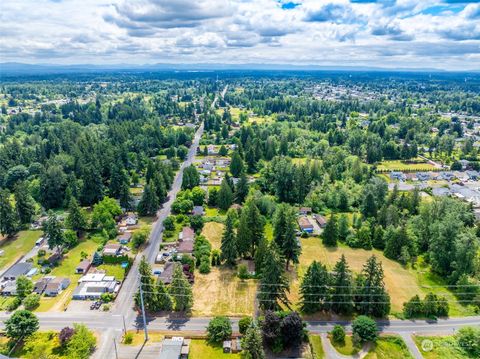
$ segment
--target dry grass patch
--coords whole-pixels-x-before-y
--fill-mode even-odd
[[[364,264],[373,253],[382,263],[385,276],[385,283],[392,300],[392,311],[401,311],[404,303],[410,299],[413,295],[423,293],[413,273],[396,262],[386,258],[381,251],[373,250],[353,249],[343,245],[336,248],[328,248],[324,247],[319,238],[309,238],[301,239],[302,247],[302,254],[300,258],[300,263],[297,268],[297,273],[292,273],[291,276],[292,281],[290,298],[294,304],[298,303],[299,297],[299,288],[300,280],[303,276],[308,266],[315,260],[319,261],[331,269],[340,258],[342,254],[344,254],[351,270],[357,273],[361,271]]]
[[[254,311],[254,304],[256,293],[256,280],[247,280],[243,281],[238,278],[234,269],[222,267],[212,267],[211,272],[205,275],[200,274],[196,274],[193,287],[194,301],[193,312],[194,316],[205,316],[226,315],[233,316],[252,315]]]
[[[212,244],[212,248],[215,249],[220,249],[221,245],[221,240],[224,229],[224,225],[222,223],[212,222],[206,222],[202,230],[202,235],[206,237],[210,242]]]

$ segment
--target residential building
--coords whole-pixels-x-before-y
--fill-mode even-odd
[[[179,234],[179,241],[193,241],[194,239],[195,234],[194,230],[190,227],[185,226]]]
[[[162,348],[160,354],[160,359],[187,359],[188,357],[190,341],[185,340],[183,337],[173,337],[169,339],[164,339],[162,343]]]
[[[58,295],[59,294],[70,285],[70,279],[66,278],[58,277],[53,279],[48,282],[44,292],[45,292],[45,296],[48,296],[53,297]]]
[[[111,243],[113,244],[109,244],[105,245],[102,254],[108,256],[117,256],[121,254],[121,250],[122,246],[119,244]]]
[[[124,232],[116,238],[118,239],[118,240],[120,244],[124,245],[129,243],[132,237],[132,233],[130,232]]]
[[[76,273],[79,274],[86,274],[91,266],[91,261],[88,259],[84,259],[84,260],[80,262],[78,266],[76,268]]]
[[[7,280],[5,281],[11,280],[15,281],[19,276],[25,275],[32,269],[33,265],[32,263],[28,262],[18,262],[10,267],[3,275],[3,280]]]
[[[101,294],[106,293],[117,293],[120,287],[120,285],[113,276],[108,276],[103,273],[91,273],[86,275],[79,279],[78,284],[73,293],[72,298],[76,300],[83,300],[90,299],[95,300],[100,298]]]
[[[36,282],[34,284],[33,292],[40,295],[44,292],[47,286],[47,285],[51,278],[45,277],[43,278],[42,278]]]
[[[323,216],[318,214],[314,214],[314,218],[318,224],[320,228],[322,228],[326,227],[327,223],[327,219]]]
[[[298,218],[298,223],[301,230],[307,233],[312,233],[314,229],[313,225],[311,223],[307,217],[303,216],[302,216]]]

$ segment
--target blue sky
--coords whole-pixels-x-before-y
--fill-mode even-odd
[[[480,69],[480,1],[378,0],[127,0],[3,0],[0,5],[0,62],[13,61],[32,63],[91,64],[198,63],[261,63],[334,66],[369,66],[393,68],[434,68],[458,70]]]

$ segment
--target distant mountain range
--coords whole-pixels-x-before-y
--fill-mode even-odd
[[[330,71],[353,72],[419,72],[446,73],[449,71],[432,68],[393,68],[342,66],[295,65],[283,64],[260,64],[256,63],[236,64],[207,63],[191,64],[184,63],[180,64],[163,63],[139,65],[125,64],[102,65],[84,64],[67,65],[49,64],[31,64],[11,62],[0,63],[0,76],[31,75],[61,74],[78,73],[109,72],[144,72],[167,71],[269,71]],[[467,71],[470,73],[478,73],[480,69],[475,71]]]

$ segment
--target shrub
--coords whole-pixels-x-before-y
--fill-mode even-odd
[[[38,307],[40,302],[40,295],[39,295],[35,293],[30,293],[32,294],[27,295],[24,300],[23,303],[24,307],[28,310],[32,310]]]
[[[474,357],[480,357],[480,328],[468,327],[464,327],[459,330],[456,336],[457,343],[464,351],[470,354]]]
[[[46,250],[42,249],[39,249],[37,255],[39,258],[42,257],[44,257],[46,254]]]
[[[340,325],[335,325],[331,333],[333,341],[337,343],[344,343],[345,341],[345,332],[344,328]]]
[[[15,297],[11,302],[7,304],[6,309],[8,311],[13,311],[19,307],[22,301],[21,300],[19,297]]]
[[[369,317],[361,315],[354,320],[352,324],[352,329],[353,335],[358,335],[361,343],[369,341],[376,341],[378,334],[378,330],[377,325],[375,321]]]
[[[100,297],[101,301],[105,303],[109,303],[109,302],[113,301],[114,297],[115,296],[111,293],[102,293]]]
[[[168,216],[164,221],[163,223],[165,230],[172,231],[175,229],[174,218],[173,216]]]
[[[218,344],[230,338],[232,334],[232,329],[230,319],[222,316],[219,316],[212,319],[209,323],[207,330],[207,338],[210,343]]]
[[[237,275],[240,279],[244,280],[245,279],[249,279],[250,276],[248,270],[247,266],[245,264],[241,264],[240,266],[239,264]]]
[[[239,320],[239,332],[244,336],[247,330],[250,326],[253,321],[251,317],[247,316],[243,317]]]
[[[200,260],[199,272],[203,274],[207,274],[210,273],[211,268],[210,265],[210,260],[208,256],[202,256],[201,261]]]
[[[60,343],[62,346],[66,345],[74,334],[74,329],[69,327],[65,327],[59,332],[58,336]]]
[[[123,343],[128,345],[131,344],[132,344],[133,340],[133,334],[130,332],[129,332],[124,335]]]

